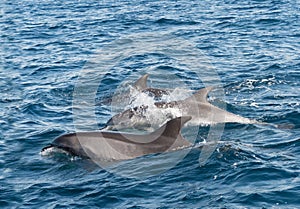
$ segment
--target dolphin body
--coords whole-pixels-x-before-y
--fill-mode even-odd
[[[184,124],[192,118],[188,116],[184,116],[173,119],[169,121],[152,133],[142,135],[118,132],[107,132],[103,131],[71,133],[62,135],[57,138],[48,146],[42,149],[42,151],[52,147],[56,147],[74,155],[99,161],[115,161],[131,159],[153,153],[160,153],[167,152],[191,146],[192,144],[181,136],[181,129]]]
[[[253,124],[263,124],[263,123],[234,114],[213,105],[207,101],[208,93],[215,87],[207,87],[199,90],[191,96],[183,100],[176,101],[170,102],[158,102],[154,103],[154,106],[159,109],[167,109],[169,108],[178,109],[181,115],[175,117],[178,117],[183,115],[192,116],[190,123],[194,125],[211,125],[219,123],[230,123]],[[131,108],[124,111],[113,116],[107,123],[105,129],[110,130],[119,130],[129,128],[143,129],[152,125],[153,121],[147,118],[146,114],[149,110],[149,106],[143,105],[142,106]],[[167,117],[173,118],[174,116],[170,115]],[[158,117],[162,117],[161,115]]]

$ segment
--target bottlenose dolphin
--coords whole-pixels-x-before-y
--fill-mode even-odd
[[[146,75],[141,76],[133,85],[134,88],[139,91],[143,93],[145,93],[157,99],[160,98],[165,95],[170,95],[170,94],[172,90],[167,89],[163,89],[148,87],[147,82],[147,80],[149,76],[149,74],[144,74]]]
[[[51,147],[59,148],[68,152],[74,155],[92,159],[93,160],[100,160],[113,161],[126,160],[153,153],[160,153],[167,152],[191,146],[192,144],[181,136],[181,129],[184,124],[192,118],[187,116],[172,119],[156,130],[154,132],[142,135],[128,133],[116,132],[94,131],[96,132],[82,132],[65,134],[57,138],[48,146],[47,146],[41,150],[43,151]]]
[[[145,74],[139,78],[129,87],[131,87],[130,90],[134,90],[134,94],[140,93],[144,93],[152,97],[156,100],[158,100],[165,95],[170,95],[172,91],[171,89],[163,89],[148,87],[147,82],[147,80],[149,76],[149,74]],[[98,103],[99,105],[104,104],[106,105],[112,103],[113,101],[117,101],[116,102],[120,100],[123,101],[125,97],[126,98],[131,98],[132,94],[132,92],[130,91],[128,92],[114,95],[114,98],[110,97],[112,96],[105,97]]]
[[[211,125],[219,123],[231,123],[254,124],[263,124],[255,120],[250,119],[234,114],[215,106],[207,101],[208,93],[215,87],[207,87],[199,90],[191,96],[183,100],[168,102],[155,102],[154,105],[156,108],[164,110],[169,109],[175,109],[179,110],[179,115],[173,115],[168,112],[161,111],[158,117],[162,117],[164,114],[168,114],[167,117],[170,118],[178,117],[183,115],[187,115],[192,117],[190,123],[194,125]],[[131,108],[124,111],[113,116],[107,123],[105,129],[110,130],[131,128],[142,129],[149,126],[153,125],[153,121],[151,118],[147,118],[147,111],[152,111],[154,107],[150,110],[150,107],[146,105],[142,105],[137,107]]]

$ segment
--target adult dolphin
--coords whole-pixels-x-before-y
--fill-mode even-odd
[[[169,94],[173,91],[168,89],[163,89],[148,87],[147,82],[149,75],[150,74],[145,74],[139,78],[133,85],[134,88],[139,91],[148,94],[150,96],[152,96],[157,99],[158,99],[165,95],[171,95]]]
[[[160,153],[167,152],[191,146],[191,143],[183,138],[180,132],[183,125],[192,118],[188,116],[184,116],[173,119],[169,121],[152,133],[142,135],[136,134],[116,132],[94,131],[96,132],[82,132],[65,134],[57,138],[48,146],[42,149],[42,151],[52,147],[60,148],[74,155],[92,159],[93,160],[102,160],[113,161],[126,160],[153,153]]]
[[[171,89],[163,89],[148,87],[147,82],[149,75],[150,74],[145,74],[139,78],[132,84],[131,85],[132,88],[138,92],[135,93],[144,93],[152,97],[157,100],[161,99],[164,95],[170,95],[172,91]],[[123,93],[119,95],[119,94],[114,95],[114,98],[110,97],[112,96],[105,97],[97,104],[99,105],[104,104],[106,105],[112,103],[113,101],[124,100],[124,98],[129,98],[132,96],[130,92],[126,92],[125,94]]]
[[[208,102],[207,98],[208,94],[214,87],[207,87],[199,90],[191,96],[183,100],[176,101],[170,102],[158,102],[154,103],[155,107],[163,110],[170,109],[175,109],[179,110],[179,116],[186,115],[193,117],[190,122],[194,125],[210,125],[220,123],[230,123],[253,124],[265,124],[254,120],[250,119],[234,114],[215,106]],[[153,125],[153,120],[147,118],[147,111],[152,111],[153,109],[146,105],[142,105],[142,106],[131,108],[124,111],[113,116],[107,123],[105,129],[110,130],[131,128],[142,129],[149,126]],[[168,114],[168,118],[169,117],[173,118],[175,116],[167,112],[161,111],[160,114]],[[158,115],[157,117],[162,117],[162,115]]]

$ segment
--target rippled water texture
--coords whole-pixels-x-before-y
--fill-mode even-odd
[[[300,208],[300,131],[300,4],[298,0],[197,1],[123,1],[67,0],[63,1],[35,0],[2,0],[0,4],[0,51],[1,55],[0,84],[0,208],[78,208],[85,207],[96,208],[247,208]],[[121,163],[112,169],[130,172],[146,178],[128,178],[95,166],[91,162],[60,154],[50,157],[40,156],[40,150],[60,134],[74,131],[78,126],[73,119],[74,90],[83,70],[91,69],[93,74],[101,62],[101,80],[97,89],[95,98],[96,109],[93,113],[96,117],[97,127],[102,127],[118,109],[104,102],[113,95],[120,84],[133,81],[146,72],[151,73],[149,85],[172,89],[179,85],[177,81],[168,79],[168,75],[175,75],[187,89],[197,90],[206,84],[190,69],[199,65],[198,60],[187,60],[188,54],[182,51],[172,52],[181,62],[170,57],[169,50],[154,52],[155,40],[140,42],[145,34],[163,38],[174,37],[164,43],[176,43],[175,40],[184,40],[190,44],[189,50],[203,57],[200,78],[210,79],[208,72],[217,72],[225,93],[225,98],[212,97],[212,101],[227,104],[227,110],[245,117],[284,126],[278,129],[273,126],[226,124],[220,141],[205,165],[199,166],[199,155],[202,149],[193,149],[175,166],[164,172],[148,177],[148,172],[156,168],[148,156]],[[138,54],[125,54],[113,64],[111,60],[104,60],[99,54],[110,54],[122,44],[119,40],[127,43],[142,43],[145,51]],[[201,127],[197,139],[198,143],[207,137],[208,127]],[[88,122],[79,124],[82,129],[90,126],[88,118],[93,115],[83,113],[83,118]],[[88,90],[82,94],[87,96],[92,86],[87,83],[81,83]],[[161,159],[161,165],[168,164],[172,157]],[[182,61],[187,61],[190,65],[183,65]]]

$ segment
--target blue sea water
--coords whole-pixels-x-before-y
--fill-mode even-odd
[[[0,2],[0,49],[1,57],[0,80],[0,208],[7,208],[222,208],[300,208],[300,16],[300,2],[288,0],[255,0],[239,1],[231,0],[209,1],[123,1],[69,0],[62,1],[36,0],[8,0]],[[74,92],[83,71],[89,69],[97,70],[97,63],[101,62],[101,80],[95,99],[98,104],[95,111],[99,128],[113,115],[109,105],[100,102],[113,95],[119,84],[131,76],[136,78],[146,72],[150,73],[151,87],[160,82],[163,87],[175,88],[178,83],[162,78],[161,73],[175,75],[190,89],[195,90],[203,87],[203,83],[195,78],[195,73],[170,58],[168,50],[157,53],[155,39],[147,40],[147,33],[151,37],[175,37],[163,43],[172,43],[176,40],[184,40],[189,43],[193,52],[201,54],[213,69],[205,67],[198,72],[216,71],[226,95],[221,100],[226,103],[228,111],[250,118],[273,124],[289,124],[284,129],[271,126],[226,124],[219,143],[205,164],[199,166],[199,155],[202,149],[193,149],[174,167],[158,174],[143,178],[129,178],[89,164],[84,160],[62,156],[50,157],[40,156],[41,149],[62,133],[76,131],[74,120]],[[119,49],[118,40],[127,40],[127,46],[143,43],[141,54],[123,54],[122,59],[113,64],[99,55],[110,54]],[[152,164],[145,156],[122,166],[135,166],[132,172],[138,172],[137,167],[151,168]],[[197,141],[207,137],[207,128],[200,128]],[[185,58],[189,55],[183,51],[176,56]],[[88,88],[90,83],[82,83]]]

